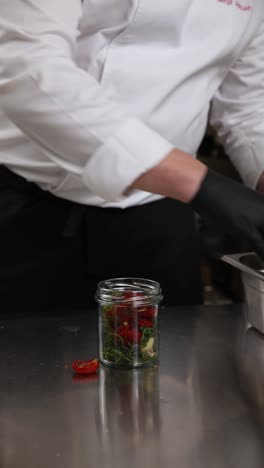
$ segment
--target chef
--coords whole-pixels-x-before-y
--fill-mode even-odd
[[[264,257],[264,186],[264,0],[155,0],[44,0],[2,0],[0,20],[0,259],[0,295],[2,304],[14,304],[26,309],[69,304],[79,306],[92,304],[96,282],[109,277],[132,276],[152,278],[161,282],[167,304],[200,303],[202,299],[199,260],[199,245],[194,218],[195,211],[239,238],[247,240],[252,249]],[[205,132],[208,117],[245,184],[238,184],[212,171],[194,158]]]

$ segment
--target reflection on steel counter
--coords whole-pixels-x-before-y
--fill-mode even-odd
[[[238,339],[237,358],[238,374],[241,383],[241,387],[254,406],[256,407],[258,418],[264,426],[264,336],[252,327],[245,327],[241,332]]]
[[[129,449],[132,457],[135,450],[156,439],[156,443],[158,443],[161,423],[160,416],[159,375],[157,367],[132,370],[125,370],[111,369],[101,366],[98,391],[99,391],[99,432],[102,445],[102,449],[106,455],[105,466],[109,466],[110,461],[108,457],[116,459],[117,452],[121,453]]]
[[[97,344],[97,316],[91,311],[85,311],[81,317],[72,312],[70,317],[0,321],[0,466],[6,468],[102,468],[264,468],[264,456],[261,391],[262,379],[262,340],[257,340],[252,332],[246,339],[240,332],[242,306],[218,307],[194,307],[162,309],[160,320],[161,355],[159,368],[124,370],[101,368],[98,375],[73,380],[69,364],[74,360],[96,355]],[[251,404],[254,397],[258,405]],[[239,347],[236,342],[239,330]]]

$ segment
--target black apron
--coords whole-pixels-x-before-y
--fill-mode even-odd
[[[0,283],[1,315],[7,311],[18,313],[33,312],[37,314],[46,310],[95,307],[94,296],[96,285],[99,281],[112,277],[125,277],[132,276],[153,279],[160,282],[164,293],[164,304],[170,305],[191,304],[198,304],[202,302],[202,289],[200,273],[200,245],[193,213],[189,207],[175,200],[165,199],[126,209],[87,206],[61,199],[39,188],[36,184],[28,182],[5,167],[0,165]]]

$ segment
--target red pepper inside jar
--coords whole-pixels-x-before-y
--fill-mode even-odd
[[[159,283],[148,279],[128,278],[106,280],[98,284],[96,295],[96,299],[99,304],[99,358],[101,362],[109,366],[130,368],[155,365],[158,361],[159,353],[158,314],[159,309],[159,305],[162,299],[162,293]]]

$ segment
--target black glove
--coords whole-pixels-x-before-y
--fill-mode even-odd
[[[215,222],[217,226],[239,239],[246,240],[250,244],[252,249],[264,260],[264,195],[248,188],[245,186],[215,172],[209,169],[204,179],[198,192],[190,203],[191,207],[203,217]]]

